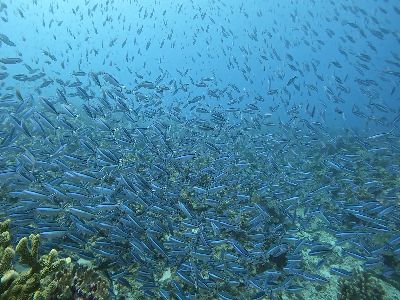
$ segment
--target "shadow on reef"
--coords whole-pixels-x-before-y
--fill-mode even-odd
[[[342,279],[339,281],[339,285],[338,300],[383,300],[385,293],[383,288],[379,282],[368,274],[357,269],[350,278],[346,279]]]

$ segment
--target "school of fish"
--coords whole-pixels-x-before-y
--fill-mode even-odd
[[[391,281],[400,279],[400,25],[400,5],[395,1],[299,1],[270,1],[266,3],[216,0],[179,2],[157,1],[60,1],[47,3],[38,0],[9,3],[3,0],[0,8],[0,220],[11,218],[15,238],[40,233],[45,251],[56,248],[68,255],[101,264],[114,284],[130,289],[137,283],[146,299],[273,299],[281,294],[295,295],[311,287],[324,288],[332,276],[351,277],[353,267],[361,267]]]

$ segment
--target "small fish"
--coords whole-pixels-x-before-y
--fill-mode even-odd
[[[20,58],[14,58],[8,57],[10,58],[0,58],[0,62],[4,64],[17,64],[22,62],[23,60]]]
[[[15,47],[17,45],[9,39],[9,37],[4,34],[0,34],[0,41],[8,45],[9,46]]]

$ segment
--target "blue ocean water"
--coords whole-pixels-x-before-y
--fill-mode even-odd
[[[0,1],[0,155],[1,219],[11,218],[15,239],[34,233],[41,233],[43,253],[54,248],[77,261],[83,259],[99,266],[110,282],[109,298],[127,299],[137,292],[145,299],[313,299],[337,295],[345,300],[339,278],[351,277],[360,270],[380,280],[383,286],[399,290],[400,116],[400,4],[395,0],[379,1],[139,1],[4,1]]]

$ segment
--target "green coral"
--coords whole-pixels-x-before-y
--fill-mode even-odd
[[[3,250],[2,251],[1,255],[0,268],[0,276],[3,276],[6,272],[10,270],[12,266],[12,261],[14,257],[15,253],[13,249],[10,247],[8,247]]]
[[[0,223],[0,277],[3,277],[4,274],[11,269],[12,263],[15,253],[12,247],[9,246],[10,244],[11,237],[9,231],[9,226],[10,222],[11,221],[7,220],[5,221]],[[2,281],[3,283],[3,278]]]
[[[31,267],[31,272],[34,273],[38,272],[40,270],[39,257],[38,253],[39,249],[40,238],[39,235],[33,235],[33,234],[29,236],[29,240],[25,237],[21,239],[17,245],[16,250],[20,257],[20,263]],[[29,241],[31,245],[31,247],[29,247],[29,246]]]
[[[28,238],[21,239],[15,249],[10,245],[11,235],[9,230],[10,220],[5,221],[0,223],[0,273],[1,277],[0,294],[0,299],[31,299],[33,294],[40,289],[41,269],[47,265],[39,259],[38,251],[40,242],[38,235],[32,235]],[[15,255],[18,255],[20,263],[29,267],[27,270],[19,273],[13,270],[13,263]]]
[[[74,299],[75,293],[78,289],[85,292],[85,295],[90,295],[92,299],[106,299],[110,282],[99,274],[95,274],[93,270],[77,271],[77,268],[71,262],[71,258],[59,259],[57,250],[53,249],[46,255],[39,256],[40,235],[32,235],[22,238],[14,249],[10,243],[11,239],[11,235],[9,229],[10,219],[0,223],[0,300],[4,299],[11,300],[23,300],[70,299]],[[15,256],[19,256],[19,263],[27,267],[24,271],[18,272],[14,270],[13,265]],[[96,290],[89,290],[95,286]],[[90,283],[90,279],[95,280]]]

